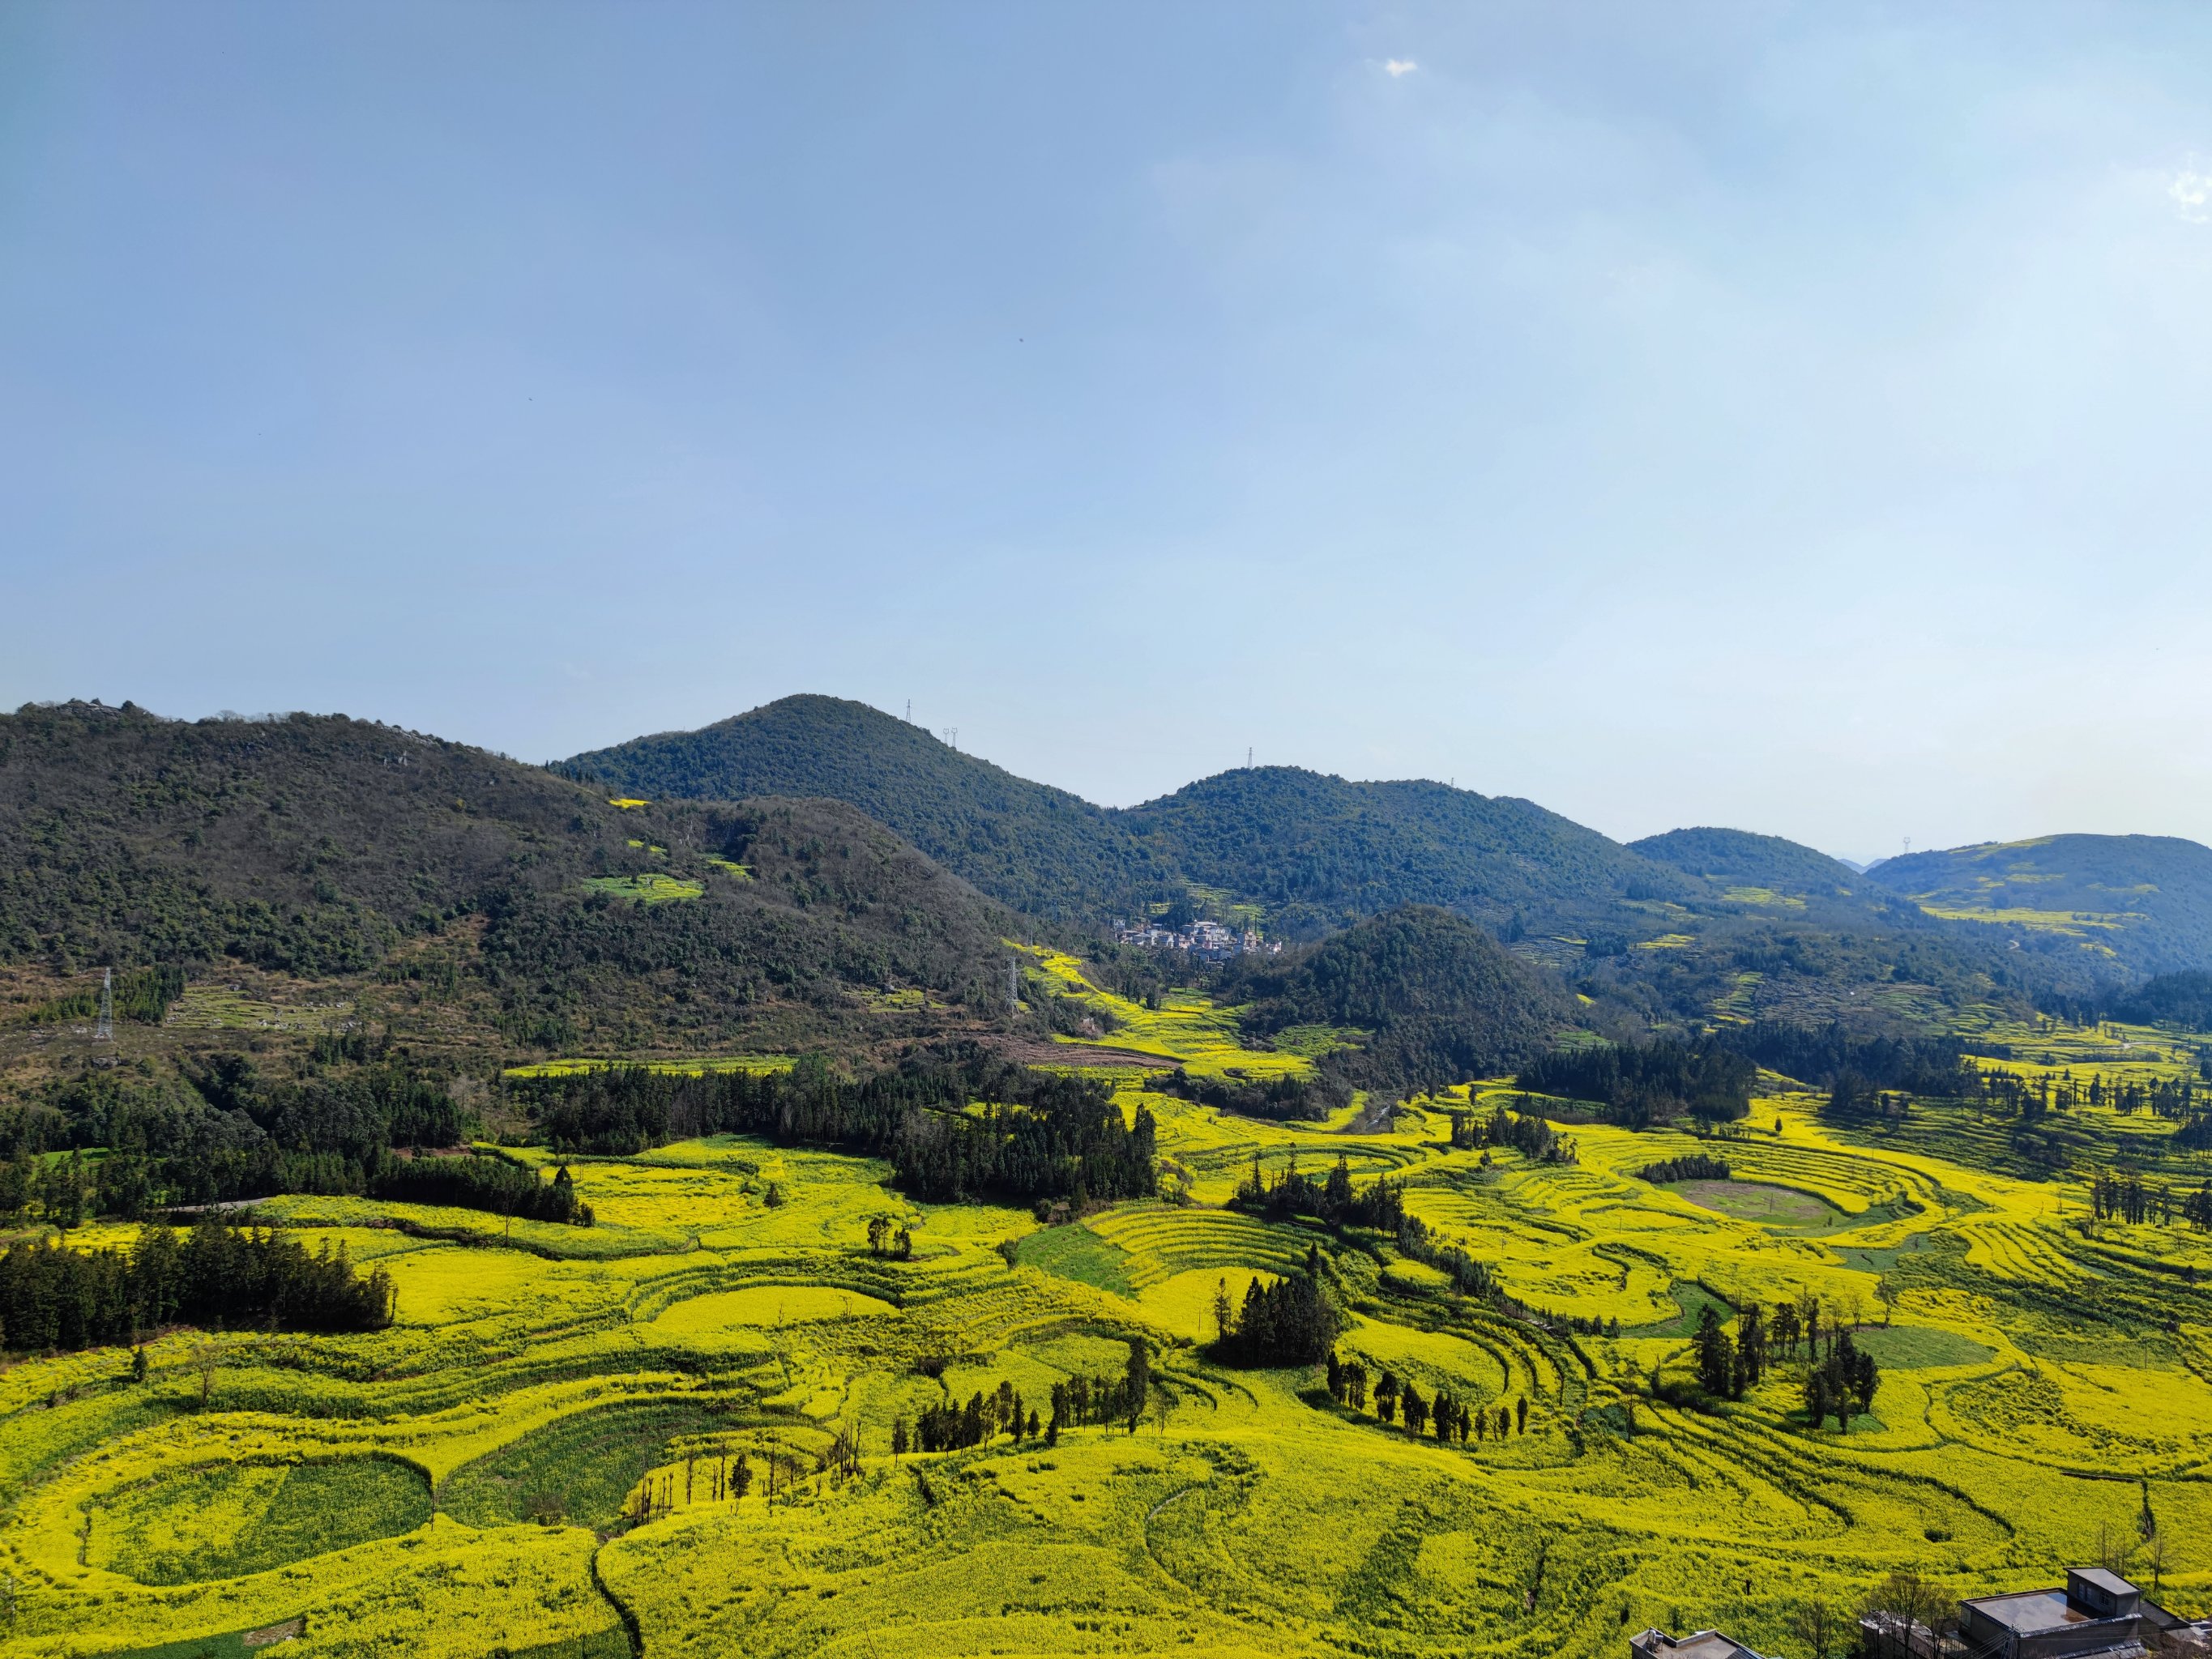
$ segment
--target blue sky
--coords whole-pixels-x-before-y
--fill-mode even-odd
[[[2212,12],[2200,7],[1028,5],[120,5],[90,0],[0,13],[0,702],[92,695],[178,714],[307,707],[379,717],[538,758],[720,717],[797,690],[848,695],[915,718],[1017,771],[1121,804],[1256,757],[1525,795],[1622,837],[1710,822],[1780,832],[1850,856],[2076,829],[2212,836]]]

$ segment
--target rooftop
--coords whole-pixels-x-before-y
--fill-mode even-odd
[[[2069,1577],[2099,1588],[2114,1597],[2124,1597],[2138,1594],[2137,1587],[2112,1571],[2101,1567],[2070,1568]]]
[[[2051,1589],[2032,1590],[1972,1599],[1966,1604],[2011,1629],[2023,1634],[2051,1631],[2074,1625],[2100,1621],[2098,1615],[2071,1604],[2063,1589]]]
[[[1716,1631],[1702,1631],[1677,1638],[1655,1628],[1648,1629],[1632,1640],[1631,1650],[1640,1659],[1761,1659],[1755,1651]]]

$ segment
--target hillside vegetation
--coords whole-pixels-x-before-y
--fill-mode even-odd
[[[1844,897],[1866,887],[1865,879],[1842,862],[1786,838],[1740,830],[1707,827],[1672,830],[1629,843],[1630,849],[1645,857],[1723,884],[1782,894]]]
[[[1628,848],[1531,803],[1420,781],[1357,782],[1285,766],[1231,770],[1129,810],[1104,810],[956,751],[926,732],[857,704],[813,696],[788,698],[696,732],[664,734],[575,757],[566,767],[640,794],[709,798],[761,790],[835,796],[859,805],[984,890],[1040,917],[1096,923],[1107,916],[1200,909],[1242,922],[1255,917],[1273,938],[1308,940],[1408,902],[1447,908],[1481,924],[1523,955],[1653,1024],[1732,1018],[1879,1018],[1929,1026],[1989,998],[2021,1003],[2037,994],[2094,1001],[2127,974],[2128,963],[2052,930],[1988,927],[1932,908],[1784,839],[1717,829],[1673,831]],[[2197,942],[2212,954],[2212,922]]]
[[[852,701],[797,695],[694,732],[660,733],[573,757],[563,767],[638,796],[726,799],[765,795],[832,798],[849,802],[989,895],[1018,908],[1044,916],[1096,915],[1103,906],[1139,907],[1158,890],[1171,890],[1174,877],[1107,811],[1063,791],[1019,778],[987,762],[959,752],[924,729]]]
[[[2026,841],[1913,854],[1885,860],[1869,869],[1867,879],[1911,898],[1936,915],[1999,927],[2027,937],[2063,941],[2075,954],[2108,957],[2144,974],[2204,967],[2212,961],[2212,849],[2190,840],[2166,836],[2061,835]]]
[[[821,800],[613,805],[604,793],[477,749],[343,716],[185,722],[82,704],[0,716],[0,963],[35,964],[58,975],[82,1004],[81,969],[93,964],[168,963],[196,978],[244,966],[299,980],[374,984],[380,977],[444,986],[458,1025],[547,1047],[595,1041],[739,1042],[750,1030],[796,1034],[865,1025],[866,997],[909,988],[981,1006],[997,980],[1013,916],[844,803]]]
[[[1322,1063],[1364,1086],[1407,1094],[1508,1072],[1548,1049],[1577,1018],[1576,1005],[1554,978],[1508,953],[1482,929],[1453,913],[1431,907],[1408,906],[1359,922],[1289,961],[1249,957],[1224,983],[1220,994],[1246,1005],[1240,1022],[1249,1033],[1271,1037],[1293,1027],[1352,1028],[1363,1033],[1358,1048],[1329,1054]]]

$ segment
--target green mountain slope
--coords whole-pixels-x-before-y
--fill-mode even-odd
[[[694,732],[661,733],[575,756],[565,766],[645,797],[733,799],[758,795],[828,797],[849,802],[981,890],[1023,910],[1045,916],[1093,915],[1116,905],[1127,908],[1173,884],[1174,877],[1107,811],[1064,791],[1030,781],[945,744],[927,731],[855,702],[809,695],[791,696]]]
[[[1304,1024],[1357,1028],[1369,1034],[1360,1050],[1329,1057],[1352,1080],[1373,1088],[1411,1090],[1506,1073],[1548,1049],[1576,1018],[1577,1006],[1554,977],[1513,956],[1480,927],[1454,913],[1432,907],[1407,906],[1360,921],[1291,959],[1246,957],[1224,986],[1224,995],[1249,1004],[1242,1024],[1261,1036]]]
[[[1408,902],[1448,905],[1502,927],[1516,913],[1581,917],[1617,898],[1692,896],[1702,884],[1531,803],[1418,782],[1357,783],[1289,767],[1223,773],[1131,810],[1104,809],[951,749],[926,731],[852,702],[809,696],[790,697],[696,732],[660,734],[575,756],[564,766],[647,798],[732,799],[749,794],[820,795],[849,801],[987,892],[1033,915],[1097,918],[1199,884],[1264,907],[1276,932],[1310,936]]]
[[[2140,836],[2062,835],[2033,840],[1915,854],[1886,860],[1870,868],[1867,879],[1913,900],[1931,914],[2008,928],[2023,936],[2070,942],[2081,955],[2106,957],[2144,973],[2212,966],[2212,848],[2182,838]]]
[[[185,722],[79,703],[0,716],[0,964],[43,962],[59,970],[159,961],[202,971],[228,961],[311,979],[365,975],[439,943],[502,1029],[550,1042],[633,1037],[711,1043],[765,1028],[837,1029],[860,1017],[868,993],[913,986],[987,1006],[995,993],[1011,915],[842,802],[778,800],[617,809],[599,792],[477,749],[343,716]]]
[[[1729,829],[1700,827],[1673,830],[1628,843],[1631,850],[1686,872],[1709,878],[1724,888],[1739,887],[1792,895],[1846,896],[1866,885],[1858,873],[1835,859],[1785,838]]]
[[[1222,773],[1118,816],[1160,856],[1196,881],[1267,907],[1280,929],[1310,934],[1406,903],[1447,906],[1499,927],[1518,913],[1548,919],[1585,919],[1621,900],[1688,899],[1703,895],[1704,884],[1532,803],[1511,798],[1492,798],[1428,781],[1356,782],[1292,768],[1269,767]]]

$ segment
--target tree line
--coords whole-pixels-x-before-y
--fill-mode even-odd
[[[1637,1172],[1640,1179],[1656,1185],[1696,1180],[1726,1181],[1731,1179],[1731,1167],[1726,1159],[1707,1154],[1693,1153],[1654,1163]]]
[[[1439,1388],[1433,1397],[1424,1396],[1416,1383],[1384,1367],[1375,1382],[1371,1395],[1376,1419],[1382,1423],[1401,1422],[1407,1434],[1418,1437],[1426,1430],[1441,1443],[1465,1443],[1471,1437],[1480,1443],[1493,1432],[1501,1443],[1512,1433],[1527,1433],[1528,1402],[1523,1395],[1511,1408],[1500,1403],[1493,1418],[1486,1407],[1461,1401],[1449,1390]],[[1338,1405],[1356,1411],[1364,1411],[1370,1403],[1369,1373],[1364,1361],[1356,1357],[1345,1361],[1333,1352],[1328,1356],[1327,1378],[1329,1395]]]
[[[65,1350],[132,1340],[169,1324],[328,1332],[374,1330],[390,1324],[396,1298],[391,1279],[381,1268],[359,1274],[341,1244],[310,1254],[299,1242],[276,1231],[229,1224],[207,1216],[182,1235],[167,1225],[149,1225],[131,1247],[88,1251],[63,1248],[50,1239],[15,1243],[0,1255],[0,1346],[17,1352]]]
[[[1133,1434],[1152,1398],[1151,1351],[1143,1338],[1129,1339],[1127,1363],[1121,1377],[1079,1375],[1052,1385],[1049,1420],[1043,1422],[1010,1382],[1002,1380],[994,1392],[976,1391],[964,1407],[948,1400],[924,1409],[910,1425],[904,1415],[894,1419],[890,1442],[893,1455],[966,1449],[988,1443],[1001,1435],[1055,1445],[1064,1430],[1082,1425],[1121,1426]]]
[[[1523,1066],[1516,1085],[1524,1091],[1600,1103],[1609,1122],[1638,1129],[1686,1114],[1710,1121],[1735,1121],[1747,1115],[1758,1067],[1751,1060],[1710,1038],[1695,1043],[1663,1039],[1636,1046],[1604,1042],[1553,1051]]]
[[[720,1133],[750,1133],[783,1145],[811,1145],[884,1158],[892,1164],[899,1186],[927,1201],[960,1201],[974,1197],[1112,1200],[1151,1196],[1156,1188],[1154,1118],[1141,1107],[1130,1123],[1106,1087],[1090,1079],[1033,1072],[970,1042],[909,1054],[895,1066],[847,1082],[818,1054],[781,1073],[717,1073],[696,1077],[629,1066],[526,1082],[519,1088],[541,1132],[563,1150],[627,1154],[672,1139]]]
[[[2136,1173],[2100,1172],[2091,1181],[2092,1212],[2097,1220],[2114,1220],[2130,1224],[2171,1224],[2177,1215],[2197,1232],[2212,1231],[2212,1182],[2201,1182],[2196,1192],[2179,1196],[2164,1184],[2148,1184]]]
[[[1179,1066],[1170,1072],[1152,1074],[1146,1082],[1146,1088],[1242,1115],[1275,1121],[1321,1121],[1351,1101],[1352,1091],[1341,1079],[1324,1073],[1308,1077],[1282,1075],[1253,1081],[1193,1077]]]

